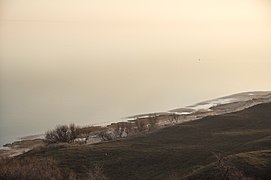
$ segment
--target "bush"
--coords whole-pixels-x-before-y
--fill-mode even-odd
[[[48,143],[56,143],[61,142],[68,143],[72,142],[78,137],[79,133],[79,128],[74,125],[75,124],[70,124],[69,126],[65,125],[61,125],[56,127],[54,130],[50,130],[45,133],[45,141]]]

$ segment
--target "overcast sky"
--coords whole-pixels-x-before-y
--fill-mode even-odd
[[[265,0],[133,0],[0,0],[0,108],[1,132],[14,130],[23,129],[23,133],[32,133],[30,129],[38,131],[52,127],[56,124],[61,124],[73,122],[80,124],[98,123],[117,120],[121,117],[143,112],[161,111],[192,104],[199,101],[243,91],[264,90],[271,90],[271,1]],[[18,124],[17,129],[13,125]]]

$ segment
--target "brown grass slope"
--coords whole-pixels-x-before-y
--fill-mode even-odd
[[[180,124],[175,126],[162,129],[151,134],[110,142],[87,146],[69,145],[56,145],[30,151],[19,158],[32,157],[43,157],[52,158],[58,162],[60,168],[64,171],[73,170],[79,177],[84,177],[86,173],[85,169],[93,168],[97,164],[103,166],[104,172],[108,179],[114,179],[118,180],[125,179],[166,179],[172,176],[182,178],[188,175],[196,179],[200,176],[204,176],[200,172],[207,172],[203,168],[212,168],[212,163],[216,162],[217,160],[214,154],[219,154],[230,157],[241,157],[232,163],[239,166],[240,170],[246,176],[255,178],[266,179],[271,176],[270,156],[261,156],[261,153],[266,151],[271,150],[271,103],[261,104],[239,112],[216,116],[208,117],[196,121]],[[266,161],[262,169],[258,168],[258,164],[250,165],[245,162],[248,161],[246,157],[251,155],[253,152],[255,157],[260,157]]]

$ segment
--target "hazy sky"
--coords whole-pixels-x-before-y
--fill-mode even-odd
[[[271,90],[271,1],[265,0],[124,0],[0,0],[0,136],[5,136],[9,133],[20,135],[42,132],[59,124],[74,122],[78,124],[92,124],[117,120],[124,116],[147,112],[167,110],[195,103],[199,101],[242,91],[265,90]]]

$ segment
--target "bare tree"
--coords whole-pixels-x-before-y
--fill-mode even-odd
[[[126,127],[125,123],[126,125],[126,122],[120,122],[116,124],[116,129],[115,130],[118,137],[122,137],[122,136],[125,131]]]
[[[103,139],[101,140],[106,141],[113,140],[113,139],[112,135],[108,133],[108,132],[104,130],[105,131],[101,131],[99,134],[99,136]]]
[[[63,125],[61,125],[57,126],[54,130],[50,130],[45,133],[45,141],[48,143],[53,143],[64,142],[68,143],[72,142],[78,137],[79,133],[79,128],[77,127],[73,124],[69,125],[71,126]]]
[[[175,113],[171,113],[168,117],[168,118],[171,123],[175,123],[178,122],[180,116],[179,115]]]
[[[137,129],[138,132],[142,132],[146,130],[146,126],[147,124],[145,120],[143,119],[137,118],[135,121],[135,122]]]
[[[58,126],[55,130],[55,136],[59,142],[70,142],[70,138],[69,127],[65,125],[61,125],[63,126]]]
[[[158,115],[154,114],[150,114],[148,119],[149,121],[149,130],[150,130],[154,129],[157,123],[158,119]]]
[[[80,133],[79,128],[75,126],[76,125],[72,123],[72,124],[69,125],[70,135],[70,140],[72,140],[76,139],[79,135]]]

